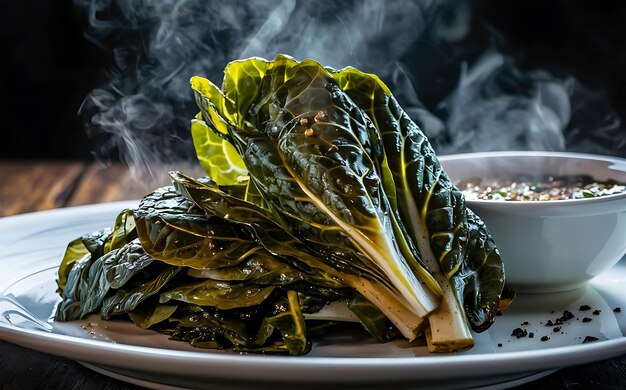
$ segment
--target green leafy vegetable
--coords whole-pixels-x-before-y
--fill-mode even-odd
[[[179,307],[177,305],[157,304],[153,303],[149,305],[141,305],[132,311],[128,311],[128,315],[135,324],[137,326],[142,329],[147,329],[154,325],[169,319],[176,311]]]
[[[445,293],[441,304],[429,318],[430,326],[437,329],[429,341],[432,350],[461,349],[474,345],[468,323],[463,311],[463,304],[454,288],[455,280],[451,281],[464,259],[468,233],[467,221],[462,193],[454,187],[444,172],[426,138],[419,128],[413,123],[397,103],[389,90],[380,79],[373,75],[369,75],[352,68],[331,72],[339,85],[366,112],[376,126],[384,151],[377,157],[382,165],[387,166],[396,186],[396,201],[399,217],[406,225],[426,264]]]
[[[201,77],[192,77],[191,84],[200,112],[191,122],[191,132],[199,162],[210,176],[198,180],[177,172],[170,173],[174,186],[161,188],[143,198],[136,210],[123,210],[112,228],[80,237],[69,244],[58,271],[58,286],[63,299],[56,313],[57,320],[74,320],[96,312],[106,319],[127,315],[140,329],[152,328],[198,347],[248,352],[303,354],[311,349],[311,334],[322,335],[336,321],[359,321],[375,339],[385,342],[401,334],[410,341],[425,333],[431,351],[461,350],[474,344],[470,330],[484,331],[509,297],[503,297],[504,271],[500,255],[484,223],[466,207],[462,194],[449,180],[424,134],[401,108],[385,84],[378,77],[350,68],[335,71],[310,60],[299,62],[281,54],[272,61],[256,58],[229,63],[221,88]]]
[[[190,267],[196,269],[215,269],[237,265],[263,249],[246,231],[234,225],[216,220],[210,221],[201,210],[192,208],[193,203],[179,196],[170,186],[158,190],[144,198],[135,212],[138,235],[146,252],[162,261],[173,265]]]
[[[385,311],[396,310],[390,316],[397,321],[393,322],[411,338],[415,338],[422,325],[422,320],[409,311],[397,310],[405,305],[384,283],[377,283],[375,278],[382,278],[376,269],[369,269],[354,255],[355,251],[349,248],[342,252],[335,251],[330,253],[312,251],[309,246],[295,237],[284,228],[276,223],[269,211],[228,195],[213,185],[202,183],[178,173],[171,173],[177,190],[188,198],[193,200],[210,215],[227,218],[229,222],[243,224],[252,228],[257,239],[273,254],[317,276],[316,285],[324,285],[330,282],[331,286],[347,286],[355,289],[380,305],[387,305]],[[332,230],[328,232],[318,228],[316,231],[321,235],[327,234],[332,239],[336,232]]]
[[[358,317],[360,321],[370,334],[380,342],[386,342],[398,335],[398,331],[384,314],[382,311],[381,311],[362,295],[357,293],[348,301],[348,308]]]
[[[209,306],[221,309],[228,309],[252,306],[260,304],[271,294],[275,287],[273,286],[262,286],[234,284],[224,281],[216,281],[208,279],[203,281],[189,285],[179,286],[172,290],[162,293],[160,297],[160,302],[163,303],[173,300],[177,300],[202,306]]]
[[[71,241],[68,245],[58,271],[58,292],[62,293],[65,287],[69,273],[76,262],[88,254],[90,258],[98,258],[114,249],[117,249],[136,238],[136,234],[134,228],[134,221],[132,217],[132,210],[124,210],[116,218],[114,229],[106,228],[97,232],[86,234]]]
[[[322,67],[313,61],[298,62],[286,57],[278,57],[261,72],[252,73],[239,71],[246,68],[236,62],[234,70],[227,66],[223,94],[202,94],[203,89],[197,88],[196,92],[208,101],[202,108],[206,117],[218,117],[228,122],[229,112],[217,112],[221,101],[232,92],[227,87],[244,84],[258,86],[258,97],[241,96],[251,92],[256,88],[238,91],[235,111],[246,115],[227,126],[228,134],[249,169],[251,179],[270,206],[271,210],[295,236],[318,248],[328,249],[329,254],[343,250],[339,255],[356,257],[400,298],[402,306],[419,317],[423,317],[436,308],[441,290],[428,271],[414,272],[420,265],[412,253],[402,252],[397,243],[405,239],[396,236],[398,231],[389,215],[389,202],[384,192],[383,183],[365,147],[370,131],[361,129],[371,125],[370,121],[341,91]],[[381,301],[379,307],[393,317],[385,302]],[[411,339],[411,331],[403,327],[403,333]],[[193,78],[192,85],[202,84],[200,78]],[[240,81],[241,77],[254,79],[250,81]],[[217,95],[219,99],[212,103],[211,98]],[[329,230],[337,234],[328,235]]]
[[[207,125],[202,119],[200,113],[191,122],[191,131],[195,149],[197,151],[198,159],[202,166],[212,179],[225,186],[230,185],[240,185],[244,182],[247,182],[247,171],[240,156],[232,145],[219,136],[212,130]]]
[[[84,245],[82,237],[78,237],[69,243],[66,250],[57,273],[58,277],[57,283],[58,285],[58,292],[62,293],[65,288],[69,274],[75,263],[85,256],[89,254],[89,249]]]

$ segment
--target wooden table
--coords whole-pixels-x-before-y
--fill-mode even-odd
[[[205,174],[201,167],[194,163],[185,162],[142,171],[132,172],[123,164],[115,164],[107,166],[97,163],[71,162],[0,162],[0,216],[4,216],[63,207],[123,200],[139,199],[160,186],[170,184],[168,173],[171,170],[179,170],[193,176],[200,176]]]
[[[135,180],[125,165],[115,164],[108,167],[95,163],[73,162],[0,162],[0,216],[5,216],[48,209],[121,200],[137,199],[158,187],[169,183],[167,172],[171,169],[177,169],[194,176],[204,175],[202,169],[194,163],[182,163],[153,169],[154,177],[145,172],[139,173],[140,181]],[[82,388],[118,390],[138,388],[96,373],[70,360],[26,349],[4,341],[0,341],[0,389],[14,389],[19,390],[40,388],[65,390]],[[517,388],[521,390],[540,389],[591,389],[606,390],[626,388],[626,355],[592,364],[564,369],[537,381]]]

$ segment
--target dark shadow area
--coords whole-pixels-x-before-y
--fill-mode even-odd
[[[93,159],[95,151],[107,142],[108,133],[87,137],[86,125],[93,117],[77,114],[85,97],[92,91],[107,84],[112,73],[120,73],[119,64],[115,65],[113,46],[107,48],[106,40],[96,43],[87,39],[85,33],[91,29],[87,11],[68,0],[56,1],[35,0],[27,2],[0,1],[0,45],[2,52],[0,64],[2,100],[0,107],[1,126],[0,159]],[[409,75],[421,102],[431,112],[438,113],[437,103],[454,89],[462,63],[476,61],[481,50],[499,40],[504,52],[511,55],[522,69],[540,68],[551,72],[571,74],[587,87],[605,91],[610,105],[621,118],[626,118],[626,16],[626,3],[617,1],[602,2],[518,0],[512,1],[478,0],[469,2],[473,16],[467,37],[450,45],[420,40],[400,58]],[[585,146],[575,142],[581,133],[599,124],[586,122],[586,112],[596,110],[597,99],[588,104],[572,105],[572,123],[582,123],[568,128],[565,135],[569,150],[585,150]],[[626,154],[626,136],[622,126],[602,134],[615,138],[597,140],[601,144],[615,142],[613,154]],[[157,131],[174,133],[173,144],[186,133],[186,119],[168,123]],[[452,25],[458,14],[443,7],[436,17]],[[195,109],[190,99],[175,115],[188,117]],[[351,1],[339,2],[335,7],[355,7]],[[114,142],[109,157],[117,159]],[[224,42],[209,41],[206,45],[220,45]],[[118,40],[122,31],[110,36]],[[141,36],[142,30],[134,30],[132,34]],[[215,69],[220,69],[225,64],[215,63]],[[418,51],[421,58],[412,58]],[[386,38],[385,45],[394,44]],[[186,145],[180,149],[186,151],[190,148]],[[398,99],[404,104],[401,92]]]
[[[56,1],[35,0],[26,2],[0,1],[0,47],[3,53],[0,62],[2,101],[0,108],[1,126],[0,159],[89,159],[91,146],[83,129],[83,120],[78,116],[77,112],[84,98],[91,90],[106,81],[105,70],[110,65],[109,54],[86,40],[83,35],[83,23],[75,12],[71,0]]]

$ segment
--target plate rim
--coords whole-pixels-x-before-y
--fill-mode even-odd
[[[223,354],[219,353],[184,351],[113,343],[8,326],[0,323],[0,338],[25,347],[75,360],[80,360],[95,364],[120,366],[127,369],[162,374],[171,374],[193,378],[230,378],[236,374],[241,380],[258,381],[286,380],[284,366],[289,365],[289,378],[300,378],[307,374],[307,381],[323,383],[352,382],[356,376],[359,382],[401,381],[416,380],[424,381],[441,379],[441,374],[454,369],[454,378],[471,378],[543,371],[588,363],[620,355],[626,352],[626,339],[622,338],[591,343],[548,348],[543,350],[533,350],[474,355],[397,357],[304,357]],[[311,370],[316,370],[316,377],[310,378]],[[117,359],[123,360],[123,364],[114,363]],[[51,343],[56,345],[55,350],[50,350]],[[245,374],[240,370],[245,367]]]

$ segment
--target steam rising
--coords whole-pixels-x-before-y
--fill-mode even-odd
[[[256,56],[271,58],[280,53],[292,55],[297,59],[312,58],[325,65],[339,68],[350,65],[378,74],[387,82],[409,114],[424,130],[439,153],[511,149],[540,150],[588,149],[594,152],[615,154],[626,149],[626,145],[615,146],[614,135],[620,126],[617,116],[609,110],[603,95],[587,90],[570,76],[556,77],[540,70],[522,71],[494,45],[466,60],[452,59],[463,65],[444,77],[458,80],[455,89],[438,91],[441,96],[438,103],[427,107],[420,101],[419,77],[412,66],[422,60],[420,49],[425,41],[432,46],[462,44],[468,39],[472,19],[471,4],[467,1],[416,1],[401,0],[390,2],[376,0],[332,1],[265,0],[251,1],[159,0],[74,0],[88,23],[86,34],[94,43],[111,52],[115,67],[108,83],[87,96],[81,110],[90,134],[100,141],[96,154],[104,160],[117,151],[136,173],[152,164],[195,158],[189,135],[189,120],[197,112],[188,82],[192,75],[204,75],[219,84],[224,66],[231,60]],[[585,113],[583,101],[593,99],[597,111]],[[600,128],[600,132],[589,133],[592,127]]]
[[[444,151],[455,152],[517,149],[528,150],[565,150],[565,140],[563,130],[569,122],[571,115],[568,87],[572,80],[560,80],[540,71],[521,74],[501,53],[489,52],[483,55],[471,69],[462,72],[458,87],[454,91],[441,105],[447,112],[446,123],[451,142],[444,147]],[[512,94],[502,88],[501,83],[508,82],[527,86],[517,94]]]

